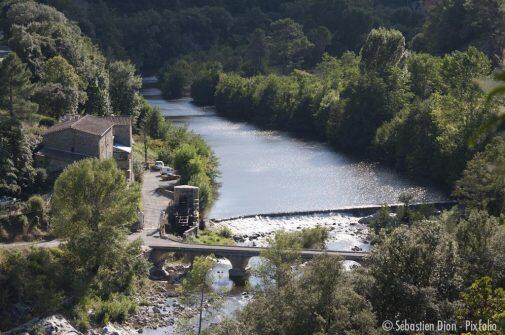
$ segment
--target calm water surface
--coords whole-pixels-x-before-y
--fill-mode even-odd
[[[422,187],[394,172],[378,164],[356,161],[334,151],[324,143],[296,139],[282,132],[261,130],[249,124],[230,121],[217,115],[211,108],[203,109],[192,104],[189,98],[172,101],[167,101],[160,98],[158,89],[145,89],[144,94],[151,104],[160,108],[163,114],[177,124],[184,125],[204,138],[212,148],[219,159],[221,175],[220,180],[221,185],[219,197],[209,214],[209,218],[224,218],[250,214],[317,210],[338,208],[342,206],[395,203],[402,192],[412,192],[418,201],[436,201],[445,199],[444,194],[435,188]]]

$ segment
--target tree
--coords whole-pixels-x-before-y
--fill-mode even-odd
[[[204,298],[206,293],[212,293],[212,280],[209,274],[215,263],[213,256],[202,257],[204,256],[198,256],[193,260],[192,268],[178,290],[185,304],[190,305],[196,305],[199,313],[198,324],[198,330],[197,334],[201,334],[202,329],[203,311]]]
[[[455,238],[458,243],[458,251],[463,265],[462,270],[462,274],[468,286],[475,280],[480,277],[488,275],[504,278],[504,275],[499,273],[500,269],[495,267],[496,263],[496,254],[502,252],[493,247],[494,245],[493,237],[500,232],[497,218],[490,216],[486,211],[472,210],[460,221],[455,230]]]
[[[454,196],[460,199],[461,203],[470,208],[475,208],[488,211],[492,215],[499,216],[505,212],[505,136],[499,135],[486,146],[485,150],[476,154],[473,159],[468,162],[461,179],[456,182]]]
[[[282,284],[273,286],[262,286],[255,293],[253,298],[239,315],[236,321],[228,320],[225,324],[232,329],[240,329],[240,334],[258,335],[291,334],[295,335],[320,334],[379,334],[375,327],[376,321],[371,306],[355,287],[351,277],[346,275],[342,268],[341,260],[327,255],[321,255],[308,262],[303,268],[289,266],[289,260],[285,269],[291,273]],[[221,324],[210,332],[216,335],[229,334]]]
[[[253,75],[262,74],[266,72],[268,67],[268,58],[269,54],[268,45],[266,37],[264,30],[258,28],[251,34],[249,43],[247,47],[246,53],[247,65],[247,73]]]
[[[284,74],[291,72],[294,68],[301,68],[309,51],[313,46],[313,45],[304,34],[301,25],[289,18],[277,20],[270,25],[269,43],[270,57],[271,63],[279,67]]]
[[[220,75],[223,70],[221,63],[217,62],[212,62],[204,65],[204,69],[198,75],[198,76],[193,82],[191,86],[191,95],[195,104],[203,106],[214,105],[214,96],[217,85],[219,81]]]
[[[103,279],[93,284],[98,286],[99,293],[104,294],[127,288],[136,277],[130,271],[136,273],[141,266],[135,261],[126,266],[118,260],[134,256],[140,249],[137,244],[127,245],[126,240],[126,235],[131,224],[135,222],[140,202],[140,192],[137,184],[128,184],[123,174],[112,160],[85,159],[70,165],[56,180],[51,201],[52,222],[55,235],[66,242],[62,248],[70,254],[81,276],[87,280]]]
[[[318,63],[325,52],[327,48],[330,44],[333,36],[327,27],[323,26],[318,27],[313,29],[309,31],[308,36],[310,42],[314,45],[312,49],[311,56],[310,65],[314,65]]]
[[[142,86],[142,79],[136,73],[135,67],[132,63],[123,61],[115,61],[109,65],[110,89],[111,107],[116,115],[122,115],[131,116],[135,122],[139,114],[141,106],[141,98],[139,91]]]
[[[112,112],[110,97],[109,92],[109,76],[105,69],[101,67],[94,70],[95,73],[89,74],[88,83],[87,87],[86,92],[88,98],[86,102],[85,107],[86,114],[90,114],[102,116],[106,116],[111,114]]]
[[[76,114],[80,105],[84,103],[86,99],[86,95],[84,91],[84,84],[72,65],[70,65],[62,56],[55,56],[44,63],[41,75],[41,85],[37,89],[35,97],[40,107],[40,112],[57,119],[66,114]]]
[[[33,167],[33,160],[31,147],[19,120],[11,118],[0,120],[0,194],[10,196],[19,196],[33,185],[35,177],[35,171]]]
[[[380,74],[386,74],[391,67],[396,67],[400,66],[406,55],[405,43],[405,39],[400,31],[381,28],[375,29],[370,32],[361,50],[361,61],[360,66],[363,73],[367,73],[374,72]]]
[[[160,87],[164,97],[168,99],[174,99],[182,97],[186,88],[189,84],[191,80],[191,75],[190,66],[188,62],[184,60],[180,60],[173,64],[168,66],[161,71],[160,82]]]
[[[37,105],[33,103],[29,100],[34,91],[34,86],[30,81],[32,74],[28,68],[14,52],[12,52],[1,62],[0,69],[0,108],[4,108],[8,110],[12,118],[18,118],[22,119],[28,117],[37,110]]]
[[[457,246],[452,238],[444,229],[441,223],[433,220],[415,223],[412,227],[400,226],[387,235],[382,235],[381,239],[373,248],[370,256],[368,272],[373,279],[373,283],[368,290],[369,297],[377,316],[379,323],[385,320],[408,320],[412,322],[434,322],[449,319],[454,313],[455,303],[459,297],[459,292],[462,282],[459,273],[459,260],[457,252]]]
[[[471,320],[477,323],[480,321],[485,322],[490,321],[495,323],[503,329],[505,322],[505,289],[498,287],[494,287],[491,277],[485,276],[474,281],[471,286],[462,293],[463,305],[458,312],[459,316],[461,320]]]

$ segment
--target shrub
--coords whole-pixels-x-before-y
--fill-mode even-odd
[[[137,305],[133,299],[134,298],[121,294],[112,294],[109,299],[105,300],[101,300],[99,299],[95,300],[93,308],[94,312],[95,321],[101,325],[105,325],[111,322],[121,322],[125,320],[128,315],[136,311]]]
[[[134,177],[135,181],[139,183],[140,184],[144,183],[143,182],[144,169],[142,163],[138,162],[139,161],[134,161],[133,164],[133,169]]]
[[[221,227],[218,231],[218,235],[224,238],[232,238],[233,234],[230,228],[226,227]]]
[[[48,116],[42,116],[40,120],[39,121],[39,126],[44,126],[49,127],[53,126],[56,122],[57,121],[53,118]]]

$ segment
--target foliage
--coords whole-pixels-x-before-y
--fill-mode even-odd
[[[100,297],[106,298],[114,292],[121,292],[132,289],[138,275],[143,274],[145,270],[143,260],[136,257],[141,254],[140,244],[138,241],[128,244],[126,240],[126,233],[131,224],[135,222],[140,199],[139,188],[134,184],[128,184],[123,174],[116,166],[113,160],[86,159],[77,162],[66,168],[64,172],[59,176],[55,183],[53,196],[51,200],[52,222],[55,234],[67,243],[61,248],[69,254],[80,275]]]
[[[0,64],[0,108],[8,110],[12,118],[18,118],[20,119],[29,118],[33,112],[37,111],[37,105],[33,103],[29,100],[34,91],[34,87],[30,80],[32,75],[25,63],[24,65],[16,53],[11,52]]]
[[[317,256],[301,270],[297,267],[289,267],[285,269],[293,275],[285,276],[290,279],[277,286],[269,286],[260,288],[255,294],[253,299],[240,313],[237,320],[229,320],[224,324],[233,329],[240,329],[240,334],[329,334],[342,333],[377,334],[375,318],[370,305],[363,296],[358,293],[354,286],[350,277],[345,274],[339,261],[328,255]],[[228,334],[227,329],[219,326],[209,332],[213,334]],[[295,275],[296,271],[300,271],[299,275]]]
[[[205,106],[214,104],[214,96],[217,85],[219,81],[219,76],[222,70],[222,65],[219,63],[212,63],[208,65],[198,76],[191,85],[191,95],[195,104]]]
[[[34,317],[56,312],[64,301],[65,292],[68,288],[68,278],[65,274],[66,270],[66,262],[64,254],[60,250],[43,248],[20,250],[12,250],[1,248],[0,253],[0,282],[2,289],[0,293],[0,330],[7,330]]]
[[[159,83],[163,96],[167,99],[174,99],[179,98],[183,96],[187,87],[191,81],[191,76],[190,67],[189,63],[184,60],[181,60],[172,65],[167,66],[166,68],[161,71]]]
[[[426,49],[435,53],[441,54],[457,50],[463,50],[472,45],[478,47],[490,57],[496,57],[493,61],[498,65],[503,59],[503,49],[505,45],[503,37],[505,30],[505,11],[503,7],[503,3],[499,0],[480,1],[476,0],[465,1],[461,0],[445,0],[437,2],[429,12],[422,34],[427,43]]]
[[[497,216],[505,213],[505,137],[500,135],[487,145],[485,150],[476,154],[474,158],[469,161],[461,179],[457,181],[454,195],[460,200],[462,204],[471,208],[476,208],[487,211],[491,214]]]
[[[105,59],[88,38],[83,35],[78,27],[69,21],[62,13],[51,7],[31,1],[21,1],[5,7],[2,15],[5,23],[4,30],[7,36],[10,48],[27,64],[37,80],[46,81],[45,85],[38,91],[37,101],[48,102],[46,113],[61,113],[61,104],[74,107],[77,102],[88,114],[107,115],[111,113],[109,90],[109,77],[107,72]],[[75,78],[72,67],[79,77],[79,81]],[[65,83],[71,82],[73,86],[66,87]]]
[[[462,293],[462,299],[464,304],[458,312],[459,315],[462,320],[471,320],[477,323],[481,320],[486,321],[490,321],[494,323],[503,330],[505,323],[505,290],[502,288],[497,288],[493,286],[492,277],[485,276],[474,281],[471,286]]]
[[[116,115],[132,116],[132,123],[134,123],[139,115],[142,101],[139,91],[142,85],[141,77],[136,74],[136,70],[134,66],[131,62],[115,61],[109,65],[110,89],[111,108]]]
[[[46,61],[42,67],[41,78],[41,85],[37,90],[35,99],[39,105],[39,112],[57,119],[67,114],[76,114],[79,110],[79,106],[85,102],[87,97],[84,91],[84,83],[79,76],[73,66],[68,63],[66,59],[58,55]]]
[[[19,121],[12,118],[0,120],[0,195],[4,195],[17,197],[27,190],[32,187],[35,180],[35,171],[33,167],[33,161],[31,147],[27,137],[24,132]]]
[[[199,312],[198,325],[198,334],[201,333],[203,317],[203,305],[206,293],[211,297],[214,295],[212,291],[212,279],[210,275],[210,272],[215,263],[213,256],[199,256],[194,259],[192,268],[184,280],[182,284],[178,289],[178,291],[184,304],[188,306],[196,306]]]

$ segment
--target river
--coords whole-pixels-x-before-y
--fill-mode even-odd
[[[414,195],[416,201],[440,201],[446,198],[442,192],[433,187],[422,187],[397,173],[377,163],[356,161],[340,153],[333,151],[328,145],[319,142],[296,139],[282,132],[261,130],[247,123],[231,121],[219,116],[210,108],[202,108],[194,105],[189,98],[172,101],[161,99],[159,89],[151,88],[143,92],[149,103],[160,108],[162,114],[178,125],[184,125],[194,132],[202,136],[211,147],[219,159],[221,175],[219,179],[221,186],[219,196],[209,214],[210,218],[223,218],[262,213],[305,211],[333,209],[345,206],[396,203],[401,193],[409,192]]]
[[[376,163],[356,161],[333,150],[324,143],[297,139],[282,132],[261,130],[247,123],[231,121],[217,115],[212,108],[202,108],[194,105],[189,98],[167,101],[162,98],[158,89],[150,88],[142,92],[150,104],[160,108],[163,115],[178,125],[185,126],[203,137],[219,159],[221,192],[208,217],[219,219],[265,213],[313,211],[363,205],[395,203],[402,193],[409,192],[415,196],[415,201],[443,201],[447,197],[434,187],[423,187],[387,168]],[[306,215],[288,215],[276,217],[260,216],[221,221],[218,225],[227,225],[236,237],[243,237],[246,245],[265,245],[265,239],[279,229],[296,230],[319,225],[327,227],[330,233],[326,248],[334,250],[369,250],[367,226],[359,222],[360,218],[336,213],[315,213]],[[234,313],[245,305],[249,298],[238,292],[227,294],[222,310],[205,322],[204,327]],[[221,259],[213,270],[215,289],[232,290],[233,285],[227,274],[231,266],[227,260]],[[143,329],[144,334],[151,335],[172,334],[176,332],[172,326],[155,329]],[[254,267],[262,261],[256,257],[251,259],[249,266]],[[253,286],[258,282],[252,276],[248,283]],[[172,306],[175,300],[169,300],[166,306]]]

